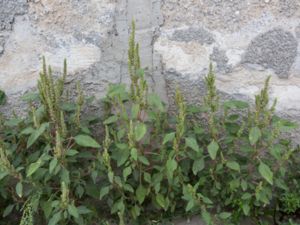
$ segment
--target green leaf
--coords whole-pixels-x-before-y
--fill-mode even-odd
[[[148,95],[148,103],[152,106],[153,106],[159,110],[159,111],[164,112],[165,110],[164,106],[160,98],[157,94],[153,93],[152,93]]]
[[[123,171],[123,177],[126,182],[128,176],[132,173],[132,170],[130,166],[126,167]]]
[[[186,146],[192,149],[197,152],[201,151],[200,150],[199,146],[195,138],[186,138],[185,140]]]
[[[161,194],[159,192],[156,196],[156,198],[155,198],[159,206],[163,207],[162,208],[166,210],[166,202],[164,196]]]
[[[10,205],[9,205],[4,209],[3,213],[3,217],[5,217],[9,215],[12,211],[14,207],[14,205],[12,204]]]
[[[246,102],[238,100],[228,100],[230,101],[226,101],[224,104],[224,107],[230,109],[228,108],[233,109],[235,108],[240,109],[244,109],[249,107],[249,104]]]
[[[207,225],[211,225],[212,224],[212,220],[211,216],[207,211],[206,209],[202,209],[201,212],[201,216],[204,221],[206,224]]]
[[[232,214],[228,212],[223,212],[219,214],[219,217],[224,220],[229,218],[229,216],[230,218]]]
[[[193,165],[192,170],[194,175],[197,175],[197,173],[203,170],[205,166],[205,163],[203,158],[196,160],[193,162]]]
[[[108,174],[108,176],[110,183],[113,183],[114,178],[114,174],[113,171],[109,171]]]
[[[211,158],[211,159],[215,160],[216,158],[217,153],[219,149],[219,146],[217,142],[213,140],[208,146],[208,151]]]
[[[69,204],[71,205],[68,205],[68,213],[74,217],[74,218],[78,218],[79,216],[79,214],[77,209],[73,204]]]
[[[58,163],[58,160],[55,158],[53,158],[50,163],[49,166],[49,173],[52,174]]]
[[[101,201],[103,197],[108,194],[110,190],[110,186],[105,186],[107,187],[102,187],[100,191],[100,197],[99,197]]]
[[[59,220],[60,222],[61,216],[61,212],[60,211],[55,214],[53,216],[49,221],[48,225],[58,225]]]
[[[112,116],[111,116],[104,121],[103,123],[104,125],[108,125],[114,123],[118,120],[118,117],[114,115]]]
[[[68,151],[67,149],[66,155],[69,156],[73,156],[78,154],[79,152],[78,151],[73,149],[69,149]]]
[[[193,199],[189,201],[185,209],[186,212],[190,211],[194,206],[195,204],[194,205],[194,200]]]
[[[240,171],[240,166],[237,162],[233,161],[228,161],[226,164],[227,167],[231,169],[236,171]]]
[[[264,179],[269,183],[272,185],[273,185],[273,172],[271,170],[268,165],[267,165],[262,162],[260,162],[259,169],[258,167],[259,172]]]
[[[241,199],[246,200],[251,199],[252,195],[251,194],[246,192],[246,193],[243,194],[241,198]]]
[[[138,153],[136,148],[132,148],[131,150],[131,154],[130,152],[132,159],[134,159],[136,162],[138,158]]]
[[[19,197],[22,198],[23,194],[23,186],[22,182],[18,182],[16,186],[16,192]]]
[[[77,206],[78,213],[81,214],[88,214],[92,212],[92,211],[85,206],[79,206],[78,208]]]
[[[43,123],[42,125],[29,136],[27,143],[27,148],[31,147],[41,135],[42,135],[49,125],[48,123]]]
[[[70,172],[65,168],[64,167],[61,171],[61,176],[60,174],[61,180],[61,181],[67,183],[65,184],[70,184]]]
[[[144,165],[149,166],[150,164],[150,163],[147,158],[143,156],[139,156],[138,158],[140,162],[142,162]]]
[[[0,181],[9,174],[7,171],[0,171]]]
[[[171,141],[173,141],[173,140],[175,137],[175,132],[170,133],[166,134],[163,140],[163,145]]]
[[[84,147],[99,148],[100,146],[97,142],[96,140],[95,140],[91,137],[87,135],[76,135],[78,136],[74,137],[75,142],[80,146]]]
[[[33,174],[42,166],[43,162],[40,158],[37,162],[33,163],[30,164],[27,171],[27,177],[31,176]]]
[[[131,110],[131,115],[132,119],[137,119],[138,115],[138,114],[140,111],[140,105],[138,104],[133,104]]]
[[[23,120],[20,118],[11,118],[13,119],[9,119],[9,120],[4,122],[4,124],[5,126],[14,127],[18,126]]]
[[[52,210],[52,202],[50,201],[44,201],[46,202],[42,202],[41,205],[43,211],[46,218],[47,220],[51,214]]]
[[[134,219],[136,219],[140,214],[140,206],[139,208],[136,204],[134,207],[132,207],[130,211]]]
[[[28,93],[27,93],[22,96],[21,95],[21,100],[28,102],[30,102],[35,101],[39,99],[39,94],[35,92],[30,92]]]
[[[248,216],[250,211],[250,208],[248,204],[246,203],[245,202],[242,206],[243,211],[245,216]]]
[[[256,144],[258,140],[259,140],[261,136],[261,132],[259,128],[258,127],[254,127],[250,129],[249,136],[249,140],[251,145],[252,145]]]
[[[147,194],[147,189],[145,188],[141,185],[140,184],[136,191],[136,197],[139,203],[141,204],[143,203],[145,198]]]
[[[177,163],[174,159],[168,159],[166,165],[167,174],[168,178],[172,178],[174,172],[177,168],[178,164]]]
[[[21,134],[27,135],[31,134],[35,131],[32,127],[29,127],[25,128],[25,129],[21,131]]]
[[[140,141],[145,135],[147,131],[147,128],[145,124],[143,123],[138,123],[135,127],[135,131],[134,129],[135,135],[135,139],[136,141]]]

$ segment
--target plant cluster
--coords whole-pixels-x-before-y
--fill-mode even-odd
[[[269,77],[260,93],[255,96],[255,103],[253,108],[246,102],[235,100],[220,102],[215,82],[215,76],[211,65],[205,80],[207,89],[203,105],[198,107],[187,104],[179,89],[176,90],[175,102],[177,107],[176,112],[170,113],[157,94],[149,92],[144,70],[140,67],[139,46],[135,41],[135,27],[133,23],[129,44],[128,59],[128,66],[131,83],[129,91],[124,83],[111,85],[104,100],[105,115],[100,125],[97,117],[82,116],[83,107],[90,102],[83,96],[79,83],[77,87],[77,96],[75,100],[69,96],[64,85],[67,72],[66,61],[62,78],[56,79],[52,74],[51,67],[47,67],[44,59],[38,86],[39,94],[30,94],[23,97],[29,102],[30,110],[25,118],[15,117],[0,122],[0,211],[2,218],[0,224],[40,225],[95,224],[165,224],[177,216],[181,217],[195,215],[199,215],[207,225],[220,224],[239,224],[248,217],[256,224],[283,224],[285,219],[289,219],[289,224],[295,224],[290,216],[296,215],[300,208],[300,185],[299,160],[297,156],[298,148],[293,147],[291,142],[284,134],[297,126],[274,115],[276,102],[271,103],[268,95]],[[97,130],[103,128],[103,135],[98,137],[93,134],[96,125]]]

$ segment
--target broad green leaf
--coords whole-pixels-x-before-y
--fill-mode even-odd
[[[258,140],[259,140],[261,136],[261,132],[259,128],[258,127],[254,127],[250,129],[249,136],[249,140],[251,145],[252,145],[256,144]]]
[[[201,151],[200,150],[199,146],[195,138],[186,138],[185,140],[186,146],[192,149],[197,152]]]
[[[124,84],[113,84],[109,86],[108,94],[107,95],[111,98],[115,97],[116,96],[120,96],[125,95],[126,91],[126,88]]]
[[[224,220],[229,218],[229,216],[230,218],[232,214],[228,212],[223,212],[219,214],[219,217]]]
[[[75,142],[79,145],[83,147],[99,148],[100,146],[97,142],[96,140],[95,140],[91,137],[87,135],[76,135],[78,136],[74,137]]]
[[[108,194],[110,190],[110,186],[105,186],[107,187],[102,187],[100,191],[100,197],[99,197],[101,201],[103,197]]]
[[[151,183],[151,177],[150,173],[144,172],[144,180],[149,183]]]
[[[4,209],[3,213],[3,217],[5,217],[9,215],[12,211],[14,207],[14,205],[12,204],[10,205],[9,205]]]
[[[173,140],[175,137],[175,132],[170,133],[166,134],[163,140],[163,144],[165,144],[171,141],[173,141]]]
[[[104,125],[108,125],[114,123],[118,120],[118,117],[114,115],[115,116],[111,116],[104,121],[103,123]]]
[[[206,209],[202,209],[201,212],[201,216],[204,221],[206,224],[207,225],[211,225],[212,224],[212,220],[211,216],[207,211]]]
[[[140,214],[140,206],[139,208],[136,204],[134,207],[132,207],[130,211],[134,219],[136,219]]]
[[[245,202],[242,206],[242,207],[244,214],[244,215],[248,216],[250,211],[250,208],[248,204],[246,203]]]
[[[69,149],[68,151],[67,149],[66,155],[69,156],[73,156],[78,154],[79,152],[78,151],[73,149]]]
[[[132,119],[137,119],[138,115],[140,111],[140,105],[138,104],[133,104],[131,110],[131,115]]]
[[[27,177],[31,176],[33,174],[42,166],[43,162],[40,158],[37,162],[33,163],[30,164],[27,171]]]
[[[145,135],[147,131],[147,128],[145,124],[143,123],[138,123],[135,127],[134,134],[135,132],[135,139],[136,141],[140,141]]]
[[[18,182],[16,186],[16,192],[19,197],[22,198],[23,194],[23,186],[22,182]]]
[[[111,155],[114,160],[116,160],[117,164],[118,167],[122,166],[128,159],[130,155],[130,151],[126,148],[124,149],[115,149],[115,151],[111,154],[113,155]]]
[[[144,165],[149,166],[150,164],[150,163],[147,158],[143,156],[139,156],[138,158],[140,162],[142,162]]]
[[[269,183],[272,185],[273,185],[273,172],[271,170],[268,165],[267,165],[262,162],[260,162],[259,169],[258,167],[259,172],[264,179]]]
[[[240,171],[240,166],[237,162],[233,161],[228,161],[226,164],[227,167],[231,169],[236,171]]]
[[[32,134],[35,130],[35,129],[31,127],[28,127],[21,131],[21,134],[28,135],[28,134]]]
[[[69,204],[68,207],[68,213],[74,217],[74,218],[78,218],[79,216],[78,210],[77,209],[73,204]]]
[[[62,182],[63,182],[68,185],[69,183],[70,185],[70,173],[66,168],[62,168],[60,176]]]
[[[217,155],[218,149],[219,151],[219,146],[217,142],[213,140],[208,146],[208,148],[207,146],[209,154],[211,158],[211,159],[215,160]]]
[[[193,199],[189,201],[185,209],[186,212],[190,211],[194,206],[195,204],[194,205],[194,200]]]
[[[128,176],[132,173],[132,170],[130,166],[126,167],[123,171],[123,177],[126,182]]]
[[[27,143],[27,148],[31,147],[41,135],[42,135],[49,125],[48,123],[43,123],[42,125],[29,136]]]
[[[58,225],[58,223],[61,219],[61,211],[60,211],[55,214],[53,216],[49,221],[48,225]]]
[[[148,103],[152,106],[156,107],[158,110],[162,112],[165,111],[164,105],[163,104],[160,98],[157,94],[153,93],[152,93],[148,95]]]
[[[197,173],[203,170],[205,166],[205,163],[203,158],[196,160],[193,162],[193,165],[192,170],[194,175],[197,175]]]
[[[50,163],[49,166],[49,173],[52,174],[58,163],[58,160],[55,158],[53,158]]]
[[[251,199],[252,195],[251,194],[246,192],[246,193],[243,194],[241,198],[241,199],[246,200]]]
[[[244,192],[245,191],[246,191],[248,187],[248,185],[246,181],[244,180],[241,181],[241,186]]]
[[[156,196],[156,198],[155,198],[157,202],[159,205],[160,206],[164,209],[166,210],[166,202],[164,196],[162,194],[158,193]]]
[[[108,174],[108,176],[110,183],[113,183],[114,178],[114,174],[113,171],[109,171]]]
[[[141,185],[140,184],[136,191],[136,197],[139,203],[141,204],[143,203],[145,198],[147,194],[147,189]]]
[[[0,181],[9,174],[7,171],[0,171]]]
[[[81,214],[88,214],[92,212],[92,211],[85,206],[79,206],[78,208],[77,206],[78,213]]]
[[[46,202],[42,202],[41,205],[43,211],[46,218],[47,219],[49,219],[50,214],[51,216],[52,208],[52,202],[50,201],[44,201]]]
[[[224,107],[227,108],[233,109],[235,108],[240,109],[244,109],[249,107],[249,104],[246,102],[238,100],[229,100],[224,103]]]
[[[138,158],[138,153],[136,148],[132,148],[131,150],[131,154],[130,152],[132,159],[134,159],[136,162]]]
[[[19,125],[23,120],[20,118],[11,118],[13,119],[9,119],[9,120],[4,122],[4,125],[10,127],[14,127]]]
[[[168,159],[166,165],[166,167],[168,178],[172,178],[174,172],[177,168],[177,166],[178,166],[176,161],[173,159]]]
[[[28,93],[27,93],[22,96],[21,95],[21,100],[28,102],[30,102],[35,101],[39,99],[39,94],[35,92],[30,92]]]

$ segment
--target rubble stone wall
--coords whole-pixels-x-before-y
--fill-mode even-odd
[[[151,87],[167,101],[171,102],[175,87],[179,85],[190,102],[199,102],[203,93],[203,78],[207,73],[209,62],[214,64],[217,76],[217,85],[222,96],[251,100],[261,87],[267,76],[271,75],[271,98],[278,98],[278,113],[300,122],[300,29],[300,0],[294,0],[54,0],[0,0],[0,89],[4,90],[8,96],[7,108],[23,108],[18,96],[35,87],[41,65],[41,57],[44,55],[55,71],[61,70],[64,57],[68,59],[69,73],[69,80],[80,80],[86,93],[100,98],[104,95],[109,83],[128,82],[127,65],[127,45],[131,20],[135,18],[137,26],[137,38],[141,45],[142,62],[146,68]]]

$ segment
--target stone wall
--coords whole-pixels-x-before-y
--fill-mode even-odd
[[[69,71],[69,80],[80,80],[86,93],[95,95],[99,98],[104,95],[109,83],[128,82],[127,65],[127,45],[130,22],[134,18],[137,24],[137,36],[142,47],[141,52],[143,64],[147,69],[149,81],[153,89],[159,92],[165,100],[172,99],[175,87],[179,85],[189,101],[199,102],[203,93],[203,77],[207,73],[209,62],[213,62],[217,75],[217,84],[220,92],[225,96],[251,100],[261,87],[267,76],[271,75],[271,96],[278,99],[278,113],[300,121],[300,46],[300,0],[294,0],[54,0],[0,0],[0,86],[8,95],[7,108],[15,107],[21,109],[22,105],[18,97],[35,86],[40,66],[41,56],[45,55],[47,60],[55,70],[61,70],[64,57],[68,59]]]

